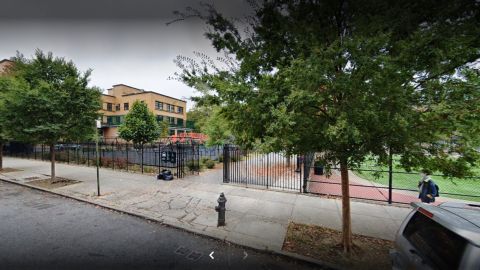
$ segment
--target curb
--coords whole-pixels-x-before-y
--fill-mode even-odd
[[[321,269],[344,270],[338,266],[312,258],[291,252],[280,250],[274,250],[262,249],[233,242],[231,242],[216,236],[210,235],[203,231],[196,230],[193,228],[186,228],[160,220],[155,219],[147,216],[122,209],[118,209],[113,207],[104,205],[76,197],[54,192],[54,191],[18,182],[8,179],[0,178],[1,181],[20,186],[62,197],[74,200],[76,201],[93,205],[112,211],[125,214],[173,228],[181,230],[198,235],[221,241],[230,243],[234,245],[244,247],[263,253],[276,255],[287,258],[305,262],[314,265],[322,267]]]

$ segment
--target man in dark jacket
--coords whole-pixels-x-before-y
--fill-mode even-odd
[[[420,198],[422,202],[427,203],[435,202],[435,196],[436,198],[438,192],[435,184],[428,173],[424,173],[423,176],[422,180],[420,181],[418,185],[419,189],[419,198]]]

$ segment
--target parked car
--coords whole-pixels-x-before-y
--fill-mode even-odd
[[[437,206],[423,203],[411,203],[414,209],[406,218],[403,222],[396,236],[395,243],[395,249],[390,251],[390,256],[392,260],[393,269],[480,269],[480,204],[473,204],[454,202],[446,202]]]

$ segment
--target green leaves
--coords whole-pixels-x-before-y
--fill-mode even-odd
[[[132,141],[136,144],[143,145],[153,141],[159,137],[162,131],[157,123],[155,115],[148,109],[147,105],[137,100],[134,102],[132,107],[129,112],[125,117],[125,121],[121,125],[119,128],[119,136],[123,139],[127,141]]]
[[[213,47],[231,57],[236,68],[203,69],[204,64],[189,59],[191,65],[183,65],[181,80],[200,90],[204,96],[196,99],[203,105],[215,103],[219,107],[238,144],[261,144],[263,149],[302,153],[313,151],[327,153],[328,162],[336,163],[346,159],[351,166],[357,164],[368,156],[376,156],[379,163],[386,163],[389,150],[401,156],[402,165],[407,169],[429,168],[450,175],[467,175],[471,167],[477,164],[480,133],[479,86],[478,73],[465,68],[468,63],[480,58],[480,3],[476,1],[375,1],[371,0],[349,1],[346,8],[343,1],[266,1],[255,10],[250,28],[240,37],[232,35],[234,24],[212,9],[201,17],[213,28],[207,35]],[[461,79],[458,72],[465,69]]]
[[[100,99],[101,91],[97,88],[87,87],[90,71],[81,74],[72,62],[68,62],[63,58],[54,58],[52,53],[45,54],[41,51],[37,50],[33,59],[27,59],[20,55],[15,58],[14,75],[18,85],[15,90],[8,93],[4,116],[7,120],[13,138],[25,142],[53,144],[60,140],[80,141],[90,138],[95,132],[94,123],[98,116],[98,111],[101,105]]]

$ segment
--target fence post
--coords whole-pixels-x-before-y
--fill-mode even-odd
[[[307,184],[310,172],[310,167],[313,157],[312,159],[310,154],[304,154],[303,161],[303,193],[308,193]]]
[[[388,203],[391,204],[392,204],[392,193],[393,175],[393,160],[391,146],[389,149],[389,170],[388,174],[389,172],[388,180],[389,178],[388,193]]]
[[[225,144],[223,150],[223,182],[225,183],[229,183],[229,158],[229,145],[227,144]]]
[[[125,143],[126,153],[126,171],[128,172],[129,163],[128,150],[129,146],[128,148],[128,142]]]
[[[87,167],[89,167],[90,153],[90,142],[87,142]]]
[[[114,142],[112,142],[112,150],[111,148],[112,152],[112,169],[115,170],[115,151]]]

